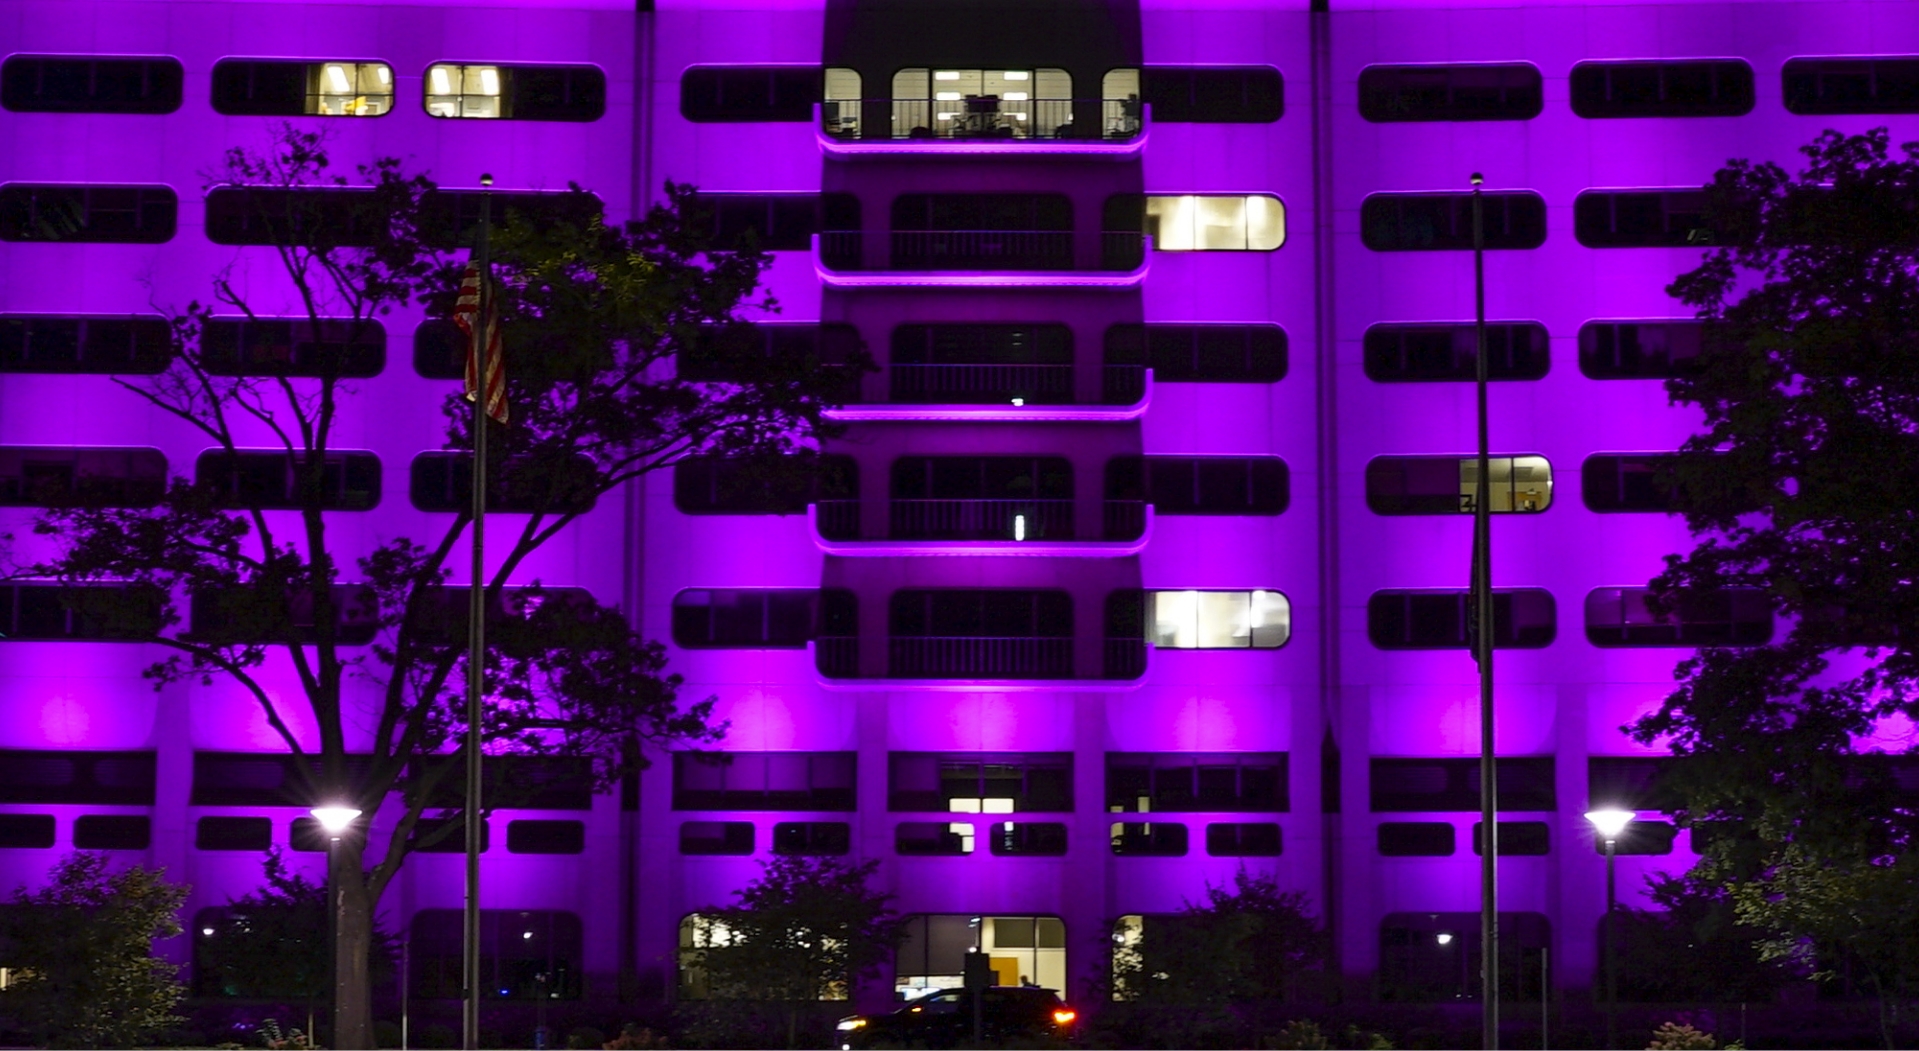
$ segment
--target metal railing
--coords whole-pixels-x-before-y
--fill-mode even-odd
[[[1073,501],[1069,499],[893,499],[889,508],[889,536],[894,539],[1040,540],[1074,540]]]
[[[819,233],[820,262],[831,270],[857,270],[863,267],[863,232],[859,230],[830,230]]]
[[[816,500],[815,509],[816,528],[821,538],[829,540],[860,540],[860,501],[856,499]]]
[[[895,230],[891,232],[891,266],[895,269],[931,270],[948,269],[1017,270],[1072,269],[1074,260],[1073,233],[1069,230]]]
[[[1102,535],[1107,540],[1137,540],[1145,531],[1147,502],[1138,500],[1106,500],[1104,506]]]
[[[838,139],[957,140],[995,139],[1034,142],[1087,139],[1122,142],[1137,138],[1144,128],[1143,107],[1137,99],[1009,99],[990,95],[948,100],[911,99],[829,100],[822,104],[823,130]],[[863,117],[872,107],[890,111],[889,128],[862,128]]]
[[[1144,234],[1128,231],[1101,231],[1101,268],[1107,270],[1118,270],[1129,271],[1138,269],[1144,263],[1146,239]]]
[[[823,637],[816,638],[814,643],[816,667],[821,674],[833,678],[858,678],[858,639],[854,637]]]
[[[1145,396],[1145,365],[1118,365],[1108,364],[1103,366],[1102,383],[1102,400],[1104,404],[1132,405],[1137,403]]]
[[[1147,645],[1142,637],[1126,638],[1106,638],[1104,642],[1103,677],[1109,679],[1133,679],[1141,677],[1147,669]]]
[[[894,637],[889,640],[888,676],[898,678],[1071,678],[1073,673],[1073,639],[1069,637]]]
[[[1070,403],[1073,399],[1073,365],[1064,364],[893,364],[889,368],[891,401],[903,403],[950,404],[1008,403],[1015,399],[1034,404]]]

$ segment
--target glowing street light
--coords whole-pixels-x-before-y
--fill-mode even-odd
[[[329,837],[327,856],[327,882],[329,905],[329,944],[334,974],[333,1012],[335,1032],[341,1031],[344,977],[339,947],[344,908],[344,882],[336,877],[337,853],[335,849],[343,836],[363,813],[360,809],[337,804],[314,807],[309,812]]]
[[[1617,1001],[1616,972],[1616,880],[1615,869],[1616,841],[1637,815],[1632,811],[1610,808],[1603,808],[1588,812],[1584,815],[1604,840],[1606,861],[1605,963],[1606,975],[1607,1023],[1606,1048],[1617,1048],[1616,1029]]]
[[[310,814],[333,839],[338,839],[362,813],[360,809],[343,806],[323,806],[310,809]]]

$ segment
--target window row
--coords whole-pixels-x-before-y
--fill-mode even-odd
[[[889,336],[889,400],[896,402],[964,403],[976,398],[1001,403],[1016,395],[1037,405],[1070,398],[1073,330],[1061,323],[901,324]],[[1152,368],[1156,382],[1277,382],[1288,373],[1288,340],[1284,330],[1273,324],[1117,323],[1102,338],[1105,400],[1131,404],[1143,395],[1144,369]],[[203,365],[222,375],[373,377],[385,369],[388,335],[380,321],[213,318],[202,336]],[[0,314],[0,373],[152,374],[164,370],[174,356],[172,330],[162,317]],[[841,323],[745,323],[711,331],[679,351],[678,375],[690,381],[728,382],[769,357],[836,368],[853,359],[864,345],[857,327]],[[1581,374],[1600,380],[1670,378],[1694,369],[1704,346],[1702,325],[1695,320],[1589,320],[1577,333]],[[1378,382],[1470,381],[1476,376],[1477,330],[1472,322],[1372,324],[1362,338],[1366,376]],[[1491,380],[1532,380],[1544,377],[1550,367],[1549,334],[1537,321],[1487,324],[1488,372]],[[465,338],[449,320],[429,319],[415,326],[412,367],[423,378],[453,380],[464,376]]]
[[[1755,103],[1755,76],[1749,63],[1736,59],[1585,61],[1574,64],[1569,73],[1570,104],[1575,115],[1592,119],[1738,116],[1751,112]],[[1543,80],[1540,70],[1528,62],[1446,65],[1373,65],[1361,70],[1358,83],[1360,115],[1375,123],[1450,121],[1531,120],[1543,110]],[[1783,102],[1787,112],[1802,115],[1919,113],[1919,56],[1797,58],[1786,61],[1781,70]]]
[[[273,820],[267,817],[211,816],[198,818],[195,828],[194,848],[204,851],[232,851],[263,852],[274,847]],[[580,854],[585,852],[585,823],[577,820],[520,819],[507,822],[507,851],[516,854]],[[464,853],[466,848],[464,819],[423,817],[417,822],[409,838],[410,849],[422,853]],[[296,852],[326,852],[330,837],[315,817],[294,818],[289,827],[288,846]],[[483,822],[479,851],[484,853],[490,850],[490,822]]]
[[[1661,603],[1648,587],[1600,587],[1588,592],[1583,603],[1586,641],[1600,648],[1760,646],[1771,640],[1775,627],[1771,605],[1763,592],[1756,589],[1681,592]],[[1462,589],[1388,589],[1375,592],[1367,601],[1367,632],[1370,643],[1382,650],[1470,649],[1476,620],[1469,591]],[[1535,649],[1551,646],[1557,635],[1557,606],[1551,593],[1540,588],[1506,588],[1493,591],[1494,648]]]
[[[1381,822],[1376,831],[1376,850],[1381,857],[1447,857],[1457,853],[1457,829],[1451,822]],[[1551,826],[1545,821],[1500,821],[1496,823],[1498,856],[1545,856],[1551,852]],[[1633,820],[1615,842],[1615,852],[1622,855],[1664,855],[1672,853],[1678,829],[1671,821]],[[1483,855],[1483,822],[1474,822],[1472,828],[1472,854]],[[1591,833],[1594,850],[1602,855],[1606,849],[1603,838]]]
[[[1071,812],[1074,808],[1072,753],[931,753],[897,752],[888,755],[888,811],[991,815],[1031,812]],[[675,752],[673,763],[673,809],[684,811],[853,811],[857,809],[855,752]],[[1111,753],[1106,756],[1105,810],[1114,813],[1183,812],[1288,812],[1286,753]]]
[[[159,244],[172,240],[177,228],[178,196],[166,185],[42,184],[13,182],[0,185],[0,241]],[[264,246],[294,243],[352,247],[370,246],[386,223],[386,214],[371,191],[357,188],[283,188],[222,186],[206,191],[204,233],[211,243],[238,246]],[[594,221],[603,211],[599,197],[583,191],[507,191],[490,191],[495,217],[518,218],[539,228],[563,222],[581,225]],[[429,246],[441,248],[471,247],[476,235],[482,191],[435,189],[423,196],[419,218],[421,236]],[[327,340],[325,332],[308,339]]]
[[[179,109],[183,99],[183,68],[170,57],[107,57],[59,55],[12,55],[0,67],[0,106],[18,112],[165,114]],[[215,112],[235,116],[381,116],[394,109],[397,82],[388,62],[349,59],[315,61],[229,58],[213,64],[210,101]],[[433,117],[593,122],[605,113],[607,84],[603,70],[591,65],[521,65],[436,63],[424,70],[423,108]]]
[[[981,826],[972,821],[900,822],[895,828],[895,851],[902,856],[962,856],[974,853]],[[1065,823],[992,821],[983,825],[991,853],[997,856],[1064,856],[1068,851],[1068,829]],[[680,825],[679,851],[686,856],[750,855],[756,852],[756,827],[752,821],[686,821]],[[1111,852],[1118,856],[1185,856],[1188,852],[1188,825],[1179,822],[1113,823],[1110,833]],[[1281,827],[1273,822],[1211,823],[1205,826],[1206,854],[1225,857],[1268,857],[1281,855]],[[843,822],[784,822],[773,825],[771,851],[787,855],[845,855],[851,852],[850,824]]]

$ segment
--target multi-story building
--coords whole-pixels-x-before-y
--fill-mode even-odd
[[[726,767],[661,754],[630,791],[493,815],[484,894],[502,976],[520,959],[557,962],[603,991],[624,974],[673,996],[677,948],[775,852],[869,856],[912,926],[884,988],[954,982],[964,950],[982,947],[1001,975],[1079,992],[1105,973],[1113,942],[1246,869],[1306,894],[1334,933],[1336,971],[1386,999],[1475,994],[1478,699],[1463,626],[1474,433],[1470,173],[1486,174],[1500,771],[1503,923],[1518,992],[1591,983],[1604,870],[1581,812],[1614,801],[1643,811],[1619,885],[1690,863],[1688,838],[1657,822],[1657,754],[1619,729],[1661,699],[1685,645],[1768,638],[1768,614],[1736,596],[1654,625],[1634,592],[1689,538],[1647,479],[1696,422],[1660,386],[1699,338],[1664,286],[1698,257],[1694,190],[1731,156],[1781,159],[1827,126],[1918,137],[1919,17],[1893,1],[1568,3],[859,0],[268,2],[4,0],[0,204],[0,492],[24,493],[34,471],[190,475],[204,443],[110,379],[155,354],[142,318],[205,295],[210,275],[233,262],[275,295],[254,248],[234,247],[206,185],[227,146],[262,146],[276,115],[327,130],[336,162],[398,156],[452,188],[553,189],[578,181],[620,222],[644,213],[670,178],[709,193],[722,232],[758,229],[782,313],[761,319],[771,352],[863,346],[880,367],[850,392],[816,497],[803,507],[724,486],[725,464],[695,463],[605,502],[527,565],[526,575],[622,604],[729,726]],[[157,863],[191,884],[195,915],[255,886],[264,846],[313,846],[269,762],[276,738],[237,689],[144,683],[145,646],[64,638],[23,584],[0,607],[0,876],[30,882],[72,847]],[[448,367],[418,315],[390,318],[343,418],[361,499],[334,528],[363,542],[445,526],[447,500],[428,491]],[[415,857],[383,909],[410,939],[412,996],[448,995],[461,893],[457,855]]]

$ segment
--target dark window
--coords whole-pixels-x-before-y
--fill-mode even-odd
[[[1206,851],[1209,856],[1224,857],[1272,857],[1282,855],[1282,829],[1276,822],[1253,822],[1249,823],[1214,823],[1206,825]]]
[[[767,379],[770,365],[780,369],[798,367],[807,370],[841,368],[858,358],[865,348],[858,329],[853,325],[837,323],[739,323],[730,326],[703,328],[699,337],[684,344],[677,357],[676,368],[679,379],[695,382],[739,382],[747,378]],[[852,375],[844,395],[849,400],[858,400],[857,375]],[[457,348],[463,370],[464,345]],[[461,378],[459,373],[442,378]]]
[[[1677,460],[1677,454],[1598,454],[1586,458],[1581,469],[1582,498],[1587,508],[1596,512],[1672,512],[1675,494],[1672,485],[1671,472]]]
[[[1472,194],[1449,192],[1422,194],[1374,193],[1362,200],[1360,216],[1362,243],[1374,251],[1470,250],[1473,246]],[[1545,199],[1531,191],[1495,191],[1482,194],[1484,243],[1486,249],[1531,249],[1541,247],[1547,235]]]
[[[165,595],[151,587],[116,585],[86,585],[69,588],[58,584],[0,585],[0,640],[39,641],[70,640],[109,640],[132,641],[152,638],[160,630]]]
[[[1073,373],[1074,349],[1072,329],[1065,324],[911,324],[897,326],[892,333],[889,401],[900,403],[1006,403],[1013,400],[1035,404],[1071,403],[1074,399]]]
[[[1185,856],[1188,852],[1188,829],[1183,823],[1152,822],[1148,823],[1112,823],[1110,836],[1112,853],[1117,856],[1141,856],[1174,857]]]
[[[330,848],[331,834],[313,817],[298,817],[291,822],[289,828],[289,848],[295,852],[316,853],[327,852]]]
[[[1367,633],[1374,646],[1385,650],[1470,649],[1473,629],[1469,591],[1390,589],[1375,592],[1367,602]],[[1536,588],[1495,589],[1493,596],[1494,644],[1495,648],[1536,649],[1550,645],[1556,636],[1556,605],[1551,592]]]
[[[812,247],[812,236],[821,230],[822,195],[803,193],[769,194],[698,194],[694,205],[710,218],[709,231],[715,246],[724,249],[743,247],[749,231],[758,248],[769,251],[780,250],[810,251]],[[855,201],[847,195],[835,195]],[[851,228],[859,228],[856,221]]]
[[[1203,812],[1286,812],[1289,808],[1286,753],[1109,753],[1106,762],[1106,811],[1116,813]]]
[[[470,588],[463,586],[439,585],[426,589],[407,622],[412,644],[427,648],[467,647],[470,621]],[[494,632],[513,632],[548,602],[572,607],[578,616],[588,616],[601,609],[587,589],[572,587],[530,587],[510,586],[486,595],[486,621],[490,638],[498,639]],[[520,762],[524,757],[503,757],[502,762]],[[447,805],[457,805],[457,798]]]
[[[375,242],[386,222],[369,190],[320,187],[291,188],[224,186],[209,190],[205,199],[205,234],[212,243],[226,245],[310,246],[320,248],[369,246]]]
[[[327,452],[317,480],[291,454],[281,451],[240,451],[208,450],[196,459],[196,484],[211,488],[223,507],[270,510],[301,510],[307,502],[301,491],[305,485],[317,482],[318,491],[313,500],[320,510],[369,511],[380,502],[382,465],[377,455],[370,452]]]
[[[1615,853],[1619,855],[1668,855],[1672,853],[1678,829],[1671,821],[1633,820],[1626,827],[1615,842]],[[1603,854],[1605,850],[1605,840],[1595,832],[1594,843],[1596,852]]]
[[[674,752],[673,810],[851,811],[855,809],[856,766],[854,752]]]
[[[675,644],[684,648],[802,648],[813,635],[817,591],[808,589],[688,589],[677,592],[672,601],[672,633]]]
[[[591,810],[595,791],[590,760],[580,757],[515,754],[489,757],[483,767],[483,797],[491,807],[504,809]],[[451,776],[442,776],[428,798],[429,808],[458,808],[464,800],[464,760],[437,759],[431,765],[416,763],[410,776],[422,781],[443,764],[452,765]]]
[[[153,374],[164,370],[173,358],[172,330],[165,318],[132,316],[112,317],[41,316],[14,314],[0,316],[0,373],[102,373]]]
[[[1070,678],[1073,673],[1073,623],[1071,595],[1065,591],[981,590],[902,590],[894,593],[889,604],[889,675],[904,678]]]
[[[1369,461],[1366,470],[1366,493],[1369,510],[1382,515],[1472,514],[1479,493],[1477,457],[1467,456],[1380,456]],[[1542,456],[1490,456],[1487,499],[1492,513],[1534,513],[1546,510],[1552,501],[1552,473],[1550,463]]]
[[[754,850],[755,829],[751,821],[687,821],[680,824],[679,849],[682,855],[751,855]]]
[[[904,856],[964,856],[972,853],[974,848],[973,825],[963,822],[901,822],[896,827],[895,848],[897,853]]]
[[[413,359],[415,372],[423,378],[443,380],[463,380],[469,340],[451,319],[429,318],[416,325],[413,340]]]
[[[55,818],[51,815],[0,814],[0,849],[46,849],[54,846],[56,835]]]
[[[216,113],[240,116],[380,116],[393,108],[395,83],[391,67],[384,62],[343,60],[317,62],[233,59],[222,59],[212,69],[211,102]]]
[[[172,239],[176,227],[177,197],[171,188],[164,186],[93,186],[10,183],[0,187],[0,241],[119,243],[162,243]]]
[[[0,750],[0,804],[61,804],[151,806],[155,798],[156,765],[154,752],[89,752]]]
[[[815,646],[816,666],[822,675],[841,678],[856,677],[858,672],[858,597],[849,589],[823,588],[820,592],[819,618]]]
[[[73,847],[79,850],[148,850],[151,842],[151,819],[145,815],[84,815],[76,818],[73,829]]]
[[[1661,616],[1649,607],[1650,589],[1643,587],[1594,588],[1585,599],[1586,636],[1594,645],[1604,647],[1763,646],[1773,635],[1773,614],[1765,593],[1757,589],[1734,589],[1684,592],[1677,597],[1674,610]]]
[[[489,221],[492,225],[521,224],[539,233],[567,224],[591,234],[604,213],[603,201],[593,193],[576,190],[550,192],[536,191],[511,191],[449,190],[444,188],[431,190],[421,198],[419,221],[421,237],[438,248],[471,248],[477,240],[483,197],[490,197]]]
[[[1374,758],[1369,769],[1372,812],[1467,812],[1480,809],[1479,758]],[[1557,809],[1552,757],[1514,757],[1496,759],[1497,800],[1500,811],[1551,811]]]
[[[1109,461],[1104,472],[1107,501],[1148,501],[1159,515],[1276,515],[1284,512],[1290,504],[1289,469],[1279,457],[1153,457],[1120,457]]]
[[[1273,324],[1230,325],[1122,324],[1110,326],[1105,335],[1105,363],[1109,370],[1122,367],[1152,368],[1155,382],[1200,382],[1273,383],[1285,378],[1288,365],[1288,343],[1285,331]]]
[[[585,827],[583,822],[575,820],[524,819],[509,821],[507,829],[507,849],[510,854],[582,854],[585,848]]]
[[[593,509],[597,498],[594,490],[599,483],[598,469],[585,456],[572,456],[561,469],[545,462],[537,466],[510,458],[503,464],[489,463],[495,472],[486,491],[488,512],[507,513],[580,514]],[[431,512],[469,512],[472,505],[472,456],[463,452],[430,452],[416,455],[409,468],[409,499],[416,509]]]
[[[1544,856],[1550,852],[1550,824],[1542,821],[1501,821],[1496,823],[1498,856]],[[1476,856],[1483,854],[1482,834],[1483,822],[1475,822],[1473,828],[1473,851]]]
[[[1877,57],[1873,58],[1803,58],[1787,60],[1782,70],[1784,105],[1789,112],[1804,115],[1865,114],[1900,114],[1919,113],[1919,57]]]
[[[210,851],[266,851],[272,847],[272,821],[263,817],[202,817],[197,821],[195,843],[196,849]]]
[[[844,856],[851,852],[850,824],[846,822],[781,822],[773,825],[772,852],[781,855],[812,856]]]
[[[1375,324],[1366,330],[1363,341],[1364,369],[1368,378],[1380,382],[1464,381],[1476,380],[1478,333],[1473,322],[1426,324]],[[1544,377],[1550,367],[1549,335],[1543,325],[1535,322],[1505,322],[1486,325],[1488,380],[1536,380]]]
[[[1011,822],[1001,821],[990,824],[990,850],[996,856],[1062,856],[1067,853],[1068,831],[1065,823],[1049,822]]]
[[[1698,321],[1677,320],[1673,321],[1593,321],[1582,326],[1578,335],[1581,373],[1592,379],[1664,379],[1689,374],[1695,367],[1702,348],[1703,327]]]
[[[912,457],[895,460],[891,468],[889,535],[896,539],[1071,539],[1075,538],[1072,466],[1063,457]]]
[[[306,757],[306,774],[299,769],[300,760],[289,754],[232,752],[196,752],[194,756],[190,806],[280,806],[309,808],[319,803],[314,794],[321,777],[320,760],[315,756]],[[348,777],[355,786],[362,783],[371,760],[364,756],[347,756]]]
[[[209,374],[231,376],[282,376],[362,378],[376,376],[384,369],[386,354],[386,332],[379,320],[322,320],[317,327],[309,320],[254,320],[218,318],[205,322],[200,341],[203,363]]]
[[[1155,122],[1176,123],[1269,123],[1281,119],[1284,106],[1283,80],[1279,71],[1272,66],[1223,67],[1207,66],[1147,66],[1140,70],[1141,92]]]
[[[304,589],[274,594],[261,587],[194,592],[190,597],[191,637],[202,642],[245,645],[316,644],[318,633],[312,593]],[[377,600],[371,588],[358,584],[337,584],[333,586],[334,642],[341,646],[369,645],[379,630]]]
[[[891,209],[891,229],[895,231],[1053,231],[1070,232],[1073,228],[1071,199],[1065,194],[903,194],[894,199]]]
[[[810,122],[814,104],[821,100],[821,68],[810,66],[693,66],[683,72],[680,83],[680,111],[687,120],[695,122]]]
[[[1590,808],[1610,808],[1669,812],[1681,808],[1683,801],[1671,785],[1670,780],[1676,759],[1668,756],[1640,756],[1636,757],[1590,757],[1588,761],[1588,804]]]
[[[1570,75],[1571,106],[1576,115],[1588,118],[1739,116],[1750,112],[1754,104],[1754,76],[1751,67],[1742,60],[1582,62],[1573,65]]]
[[[182,102],[183,68],[177,60],[167,57],[96,58],[85,56],[12,55],[0,67],[0,104],[15,112],[162,114],[176,111]]]
[[[826,455],[808,463],[789,460],[751,461],[704,457],[681,462],[674,467],[674,505],[683,514],[803,514],[810,501],[857,499],[857,465],[849,457]]]
[[[1359,112],[1364,119],[1375,123],[1453,121],[1529,120],[1540,115],[1543,103],[1542,76],[1537,68],[1527,63],[1451,65],[1368,66],[1359,73]]]
[[[898,269],[946,270],[957,269],[1070,269],[1074,266],[1072,202],[1065,194],[904,194],[895,198],[891,207],[891,265]]]
[[[164,454],[154,449],[130,448],[38,447],[0,446],[0,506],[46,507],[76,504],[103,507],[153,507],[164,493],[167,481],[167,463]]]
[[[414,825],[410,839],[414,850],[423,853],[448,853],[461,854],[466,852],[466,833],[464,817],[442,818],[423,818]],[[480,837],[479,852],[484,853],[490,849],[490,822],[483,820],[480,824]]]
[[[580,999],[583,989],[583,925],[579,914],[552,910],[484,909],[480,913],[479,949],[482,999],[528,1001]],[[458,1000],[463,990],[463,920],[462,909],[421,909],[413,915],[409,940],[411,970],[405,984],[411,995],[427,999]]]
[[[1675,247],[1711,244],[1713,236],[1705,221],[1706,194],[1702,191],[1588,191],[1580,192],[1574,200],[1574,233],[1580,244],[1594,248]]]
[[[1456,851],[1456,830],[1452,824],[1443,822],[1383,822],[1377,828],[1377,847],[1380,855],[1390,857],[1423,856],[1452,856]]]
[[[889,755],[888,810],[897,812],[932,811],[947,813],[1067,812],[1073,810],[1072,757],[1070,753],[999,754],[894,752]]]

